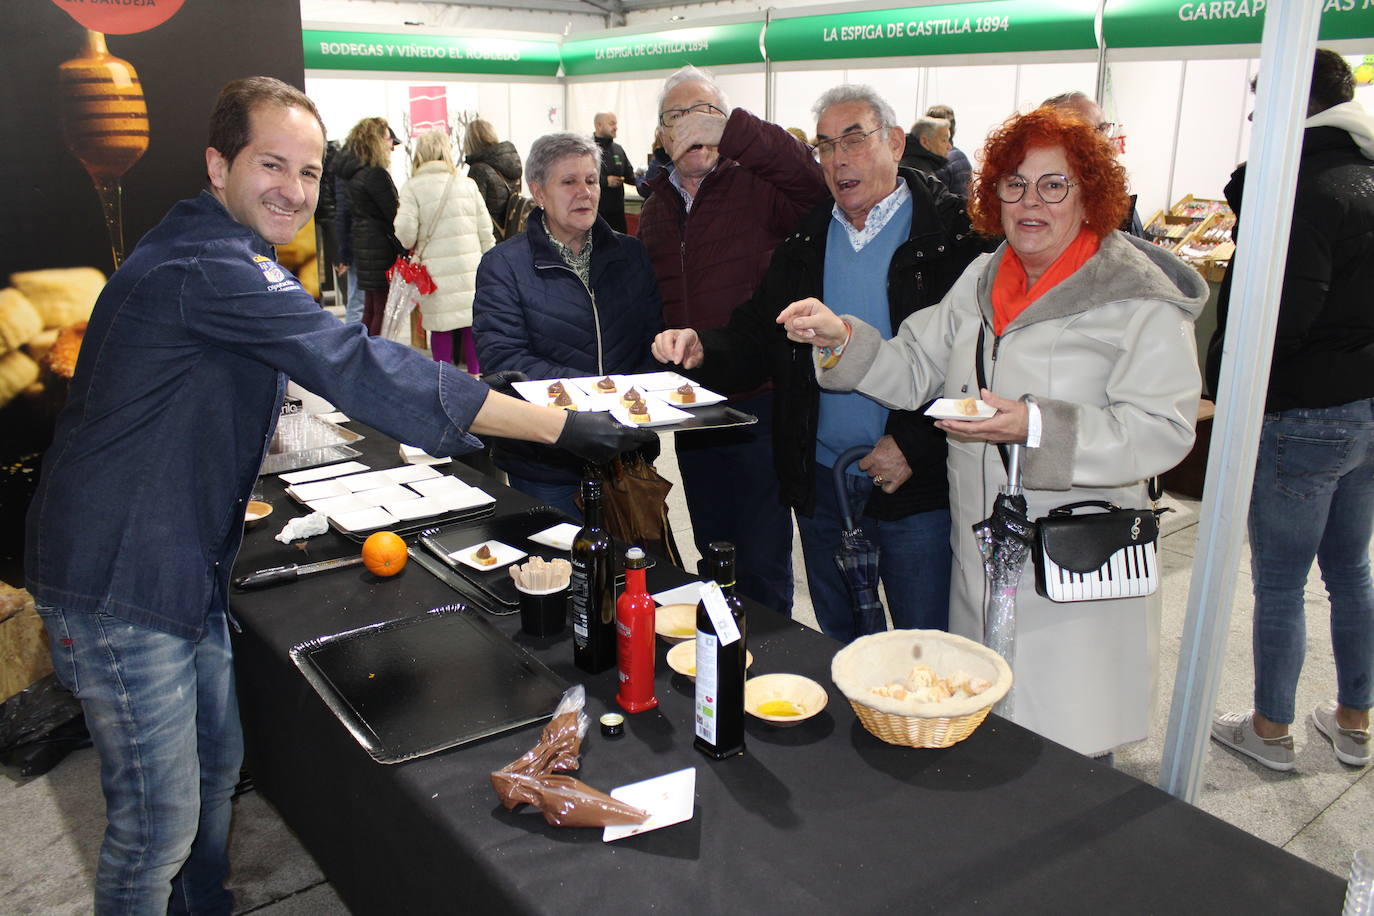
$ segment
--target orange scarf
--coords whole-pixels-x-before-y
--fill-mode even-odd
[[[1042,275],[1031,289],[1026,289],[1027,275],[1023,265],[1015,251],[1008,247],[995,276],[991,293],[994,315],[994,331],[998,335],[1033,302],[1075,272],[1098,251],[1101,239],[1085,228],[1078,235]]]

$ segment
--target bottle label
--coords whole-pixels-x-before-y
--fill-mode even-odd
[[[575,644],[584,647],[588,642],[589,630],[589,621],[590,587],[585,563],[573,560],[570,585],[571,612]]]
[[[696,637],[695,725],[694,730],[697,737],[712,745],[717,743],[718,697],[717,638],[698,629]]]
[[[718,583],[708,582],[700,591],[702,601],[718,637],[721,645],[729,645],[740,639],[740,633],[730,609]]]

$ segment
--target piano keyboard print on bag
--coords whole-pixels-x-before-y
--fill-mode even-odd
[[[1046,590],[1050,599],[1058,602],[1115,598],[1149,596],[1158,588],[1158,579],[1154,542],[1122,548],[1114,553],[1102,567],[1092,573],[1080,574],[1065,570],[1048,557],[1044,558]]]

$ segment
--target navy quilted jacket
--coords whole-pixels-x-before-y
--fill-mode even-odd
[[[478,269],[473,310],[475,342],[483,371],[519,370],[532,379],[570,378],[661,369],[650,355],[651,340],[663,329],[661,301],[649,256],[640,240],[613,231],[600,216],[592,229],[591,289],[566,265],[549,240],[544,226],[542,209],[532,211],[526,231],[486,252]],[[574,482],[580,474],[550,449],[503,447],[497,449],[497,465],[521,476],[552,482]],[[532,463],[509,457],[517,454],[540,457]]]

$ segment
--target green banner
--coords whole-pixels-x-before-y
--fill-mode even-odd
[[[635,34],[595,39],[566,41],[562,46],[562,58],[565,75],[571,76],[678,68],[685,65],[708,66],[763,62],[759,43],[762,22],[747,22],[724,25]]]
[[[1179,0],[1109,0],[1104,12],[1103,31],[1105,44],[1110,48],[1129,47],[1157,47],[1235,44],[1257,44],[1261,43],[1266,0],[1204,0],[1198,3]],[[1323,7],[1319,29],[1319,40],[1356,39],[1374,38],[1374,0],[1320,0]]]
[[[513,75],[556,76],[559,64],[559,48],[556,42],[389,33],[371,33],[305,30],[303,34],[304,64],[307,69],[322,69]]]
[[[764,40],[770,60],[783,61],[1089,49],[1097,48],[1094,33],[1095,3],[1090,0],[1044,0],[1035,3],[1022,0],[993,0],[985,3],[944,5],[779,19],[770,22]]]

